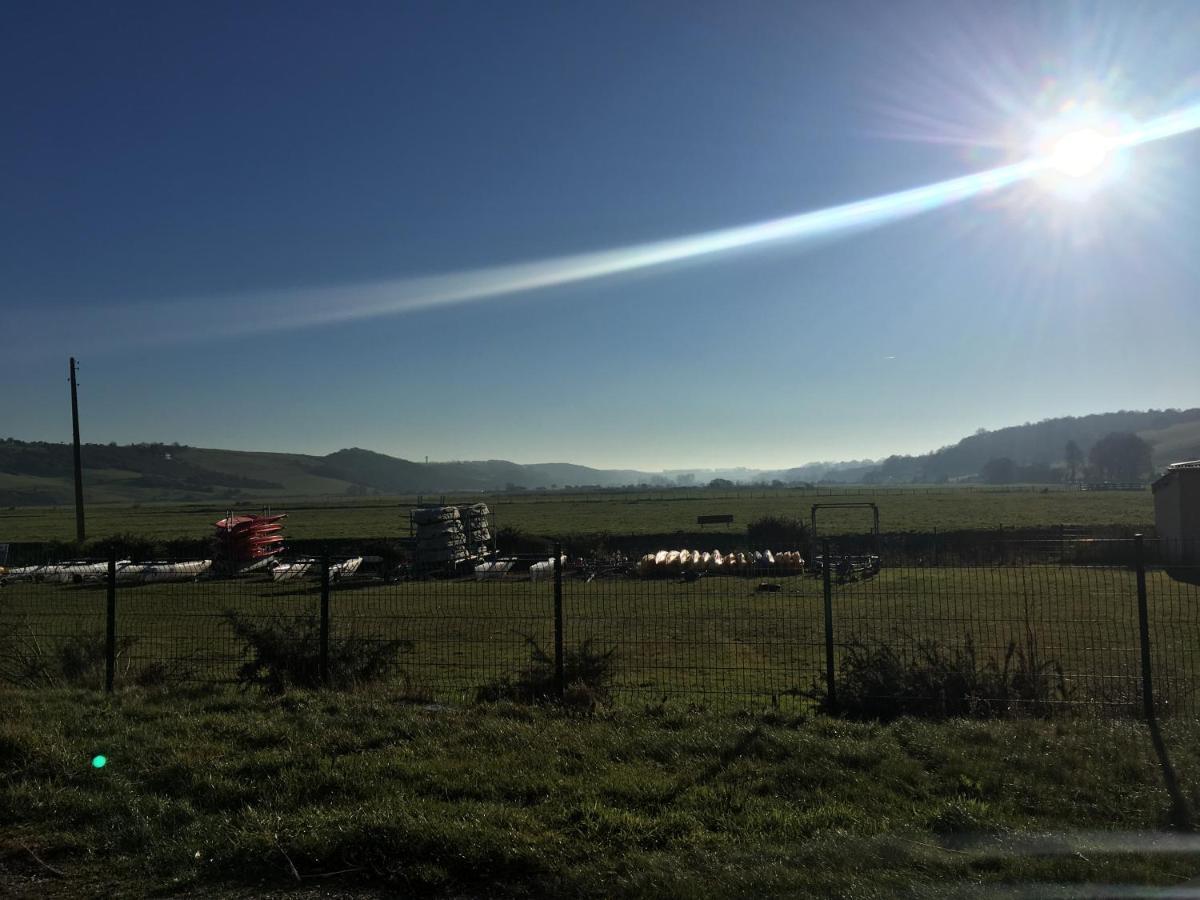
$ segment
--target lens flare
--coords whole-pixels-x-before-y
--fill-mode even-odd
[[[1074,178],[1082,178],[1096,173],[1109,159],[1112,147],[1111,141],[1093,129],[1080,129],[1069,133],[1058,139],[1053,145],[1047,160],[1051,168],[1064,175]]]
[[[91,763],[92,767],[96,769],[102,769],[107,763],[107,757],[104,755],[97,755],[92,758]]]
[[[1038,146],[1029,159],[919,187],[766,221],[640,244],[451,273],[336,286],[283,290],[107,307],[80,307],[71,323],[92,341],[97,333],[120,335],[107,346],[133,346],[150,342],[233,337],[381,317],[440,308],[716,258],[740,251],[783,245],[800,248],[906,219],[1036,179],[1067,196],[1088,196],[1118,170],[1117,160],[1139,145],[1176,137],[1200,129],[1200,102],[1151,120],[1110,129],[1084,122]],[[50,325],[39,310],[31,309],[23,333],[46,334],[47,343],[63,340],[58,319]]]

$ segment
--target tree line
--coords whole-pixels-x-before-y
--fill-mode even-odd
[[[1010,458],[1002,456],[989,459],[980,470],[980,478],[987,484],[1085,482],[1140,482],[1153,475],[1152,445],[1133,432],[1111,432],[1095,442],[1086,456],[1075,440],[1068,440],[1063,449],[1061,465],[1038,463],[1022,466]]]

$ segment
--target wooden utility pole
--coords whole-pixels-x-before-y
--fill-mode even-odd
[[[76,367],[76,358],[70,357],[70,384],[72,415],[74,470],[75,508],[76,516],[76,541],[81,544],[85,541],[85,527],[80,438],[77,392]]]

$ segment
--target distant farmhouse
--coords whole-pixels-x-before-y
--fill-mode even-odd
[[[1164,557],[1171,562],[1200,563],[1200,460],[1173,464],[1151,485],[1154,496],[1156,527]]]

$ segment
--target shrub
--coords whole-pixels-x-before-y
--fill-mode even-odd
[[[784,516],[767,515],[749,522],[747,526],[747,535],[750,546],[757,549],[790,550],[808,548],[809,530],[805,523],[800,520]]]
[[[527,534],[512,526],[504,526],[497,532],[496,545],[499,552],[503,554],[532,554],[541,555],[553,552],[553,541],[543,538]]]
[[[970,717],[989,718],[1015,714],[1050,715],[1057,704],[1071,699],[1062,668],[1056,661],[1041,659],[1032,630],[1027,628],[1024,644],[1010,639],[1002,660],[981,660],[969,632],[961,647],[949,647],[935,640],[914,642],[912,653],[904,653],[891,644],[851,639],[841,660],[835,683],[837,696],[836,707],[830,703],[822,685],[815,685],[810,693],[824,712],[856,719],[889,721],[904,715],[928,718]]]
[[[170,660],[153,660],[137,668],[126,680],[139,687],[149,689],[165,688],[171,685],[196,679],[197,675],[191,660],[172,659]]]
[[[48,638],[36,634],[27,622],[14,627],[5,637],[4,646],[0,648],[0,680],[22,687],[74,687],[99,689],[103,687],[106,668],[106,636],[103,630],[81,630],[64,637]],[[128,652],[136,642],[136,637],[119,637],[116,644],[116,660],[119,672],[128,672]]]
[[[593,708],[598,703],[607,702],[611,695],[611,685],[615,672],[617,648],[597,649],[591,638],[583,640],[577,647],[564,649],[564,698],[574,706],[586,706]],[[478,689],[476,698],[487,703],[505,700],[523,703],[539,703],[559,700],[553,654],[547,654],[531,635],[521,635],[531,649],[531,662],[514,677],[506,676],[490,681]]]
[[[320,662],[320,622],[316,616],[291,617],[245,618],[235,611],[229,610],[224,613],[236,636],[244,642],[246,660],[237,671],[237,679],[245,687],[258,686],[272,693],[281,693],[292,688],[317,688],[322,686]],[[328,645],[329,685],[342,689],[380,680],[397,672],[399,656],[412,649],[412,642],[401,639],[383,640],[363,637],[350,633],[330,633]]]

